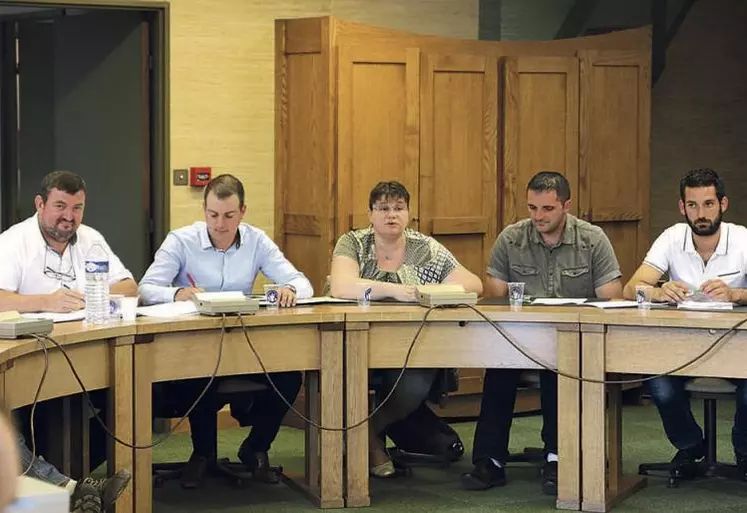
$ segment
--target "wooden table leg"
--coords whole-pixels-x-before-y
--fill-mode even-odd
[[[305,378],[305,395],[307,414],[310,420],[324,427],[339,428],[335,430],[322,430],[310,425],[306,425],[305,448],[305,478],[303,483],[288,475],[287,485],[301,492],[321,508],[344,508],[342,465],[344,444],[342,428],[343,414],[343,392],[341,384],[343,379],[343,323],[324,323],[319,326],[321,367],[320,371],[307,371]]]
[[[606,478],[606,432],[605,389],[604,384],[584,382],[582,388],[582,468],[583,475],[582,490],[582,510],[602,512],[606,510],[607,487]],[[582,374],[584,378],[600,380],[605,377],[605,325],[582,325]]]
[[[346,425],[351,426],[359,423],[369,415],[368,382],[368,349],[369,327],[368,323],[347,323],[345,337],[346,377],[345,386]],[[346,468],[347,478],[346,507],[361,507],[370,505],[369,484],[368,441],[369,423],[365,423],[346,432]]]
[[[622,385],[607,385],[608,435],[608,493],[606,506],[608,510],[647,485],[647,478],[635,475],[625,477],[622,472]]]
[[[616,504],[646,485],[646,480],[638,476],[622,477],[621,472],[621,446],[622,442],[621,403],[621,390],[619,386],[610,386],[609,417],[609,433],[607,427],[607,410],[605,406],[605,384],[584,382],[582,386],[582,470],[583,474],[582,493],[582,511],[607,512]],[[605,379],[605,347],[606,325],[582,325],[582,370],[584,378],[600,380]],[[608,453],[608,433],[610,448]]]
[[[558,376],[558,449],[559,453],[558,484],[558,494],[556,505],[557,509],[579,510],[581,503],[581,426],[580,381],[569,378]],[[580,336],[578,323],[558,326],[557,339],[557,354],[558,370],[563,373],[579,377],[581,371],[580,360]]]
[[[130,442],[134,439],[133,434],[133,416],[134,412],[133,395],[133,352],[134,336],[123,336],[115,339],[111,346],[110,385],[110,393],[109,404],[110,420],[109,425],[115,435],[123,441]],[[134,457],[132,449],[126,447],[110,439],[109,473],[111,474],[122,468],[133,470]],[[122,494],[115,504],[115,513],[135,513],[134,502],[134,488],[131,484]]]
[[[321,435],[319,429],[309,424],[305,425],[305,483],[312,496],[319,497],[321,484],[320,479],[321,465],[320,442]],[[321,405],[319,389],[319,371],[308,371],[305,375],[304,383],[305,389],[305,396],[306,413],[309,419],[316,423],[320,423],[321,419]]]
[[[148,445],[153,442],[152,429],[152,384],[153,374],[151,345],[147,342],[153,341],[152,337],[147,338],[137,337],[134,347],[134,355],[133,359],[134,367],[134,384],[133,388],[134,400],[134,435],[135,445],[140,446]],[[152,468],[152,449],[136,449],[134,453],[133,487],[135,494],[135,512],[140,513],[151,513],[153,506],[152,489],[153,485]]]
[[[320,455],[321,459],[320,486],[320,508],[339,508],[344,507],[343,475],[341,471],[343,467],[343,457],[344,437],[341,429],[343,425],[343,352],[343,324],[332,324],[325,329],[324,324],[321,328],[321,368],[320,375],[321,425],[339,429],[335,431],[325,430],[321,431]]]

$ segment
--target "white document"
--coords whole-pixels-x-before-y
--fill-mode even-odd
[[[626,308],[637,308],[637,302],[632,300],[613,300],[609,301],[605,301],[591,302],[587,303],[588,306],[593,306],[597,308],[603,309]]]
[[[203,292],[195,294],[195,298],[201,301],[217,301],[238,300],[242,300],[246,297],[243,292],[239,291],[222,291],[220,292]]]
[[[85,309],[80,310],[67,313],[47,312],[42,312],[24,313],[20,315],[25,318],[36,318],[49,319],[55,323],[75,321],[85,319]]]
[[[299,305],[312,305],[316,304],[339,303],[356,303],[358,300],[350,299],[346,299],[336,298],[329,296],[322,296],[320,297],[315,297],[304,299],[297,299],[296,304]],[[259,296],[259,306],[267,306],[267,302],[264,298],[264,296]]]
[[[178,301],[176,302],[160,304],[148,306],[138,307],[137,312],[140,315],[159,318],[170,318],[193,314],[197,313],[197,308],[193,301]]]
[[[582,304],[586,302],[586,298],[537,298],[532,301],[531,305],[551,305],[555,306],[570,305],[578,305]]]
[[[677,308],[687,310],[716,311],[733,310],[733,303],[729,302],[715,301],[690,301],[686,300],[678,303]]]

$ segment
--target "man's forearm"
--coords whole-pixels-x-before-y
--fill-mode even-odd
[[[47,295],[26,295],[5,291],[0,291],[0,311],[16,310],[22,313],[29,312],[37,312],[45,310]]]
[[[138,290],[137,285],[133,280],[128,278],[115,283],[110,286],[110,294],[121,294],[125,296],[132,297],[137,296]]]
[[[747,304],[747,289],[731,289],[730,294],[730,301],[735,303],[742,304]]]

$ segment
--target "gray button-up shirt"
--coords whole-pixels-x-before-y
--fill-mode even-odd
[[[504,282],[525,282],[525,294],[537,297],[596,297],[595,289],[621,276],[619,265],[610,241],[602,229],[569,214],[559,243],[553,247],[547,246],[529,218],[508,226],[501,232],[492,249],[490,261],[487,268],[487,274]]]

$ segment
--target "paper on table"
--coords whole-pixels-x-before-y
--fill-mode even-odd
[[[602,301],[590,302],[586,304],[589,306],[593,306],[602,309],[627,308],[637,308],[637,302],[630,300],[612,300],[610,301]]]
[[[296,304],[299,305],[311,305],[315,304],[338,303],[356,303],[357,300],[346,299],[336,298],[329,296],[323,296],[319,297],[315,297],[303,299],[297,299]],[[262,295],[259,299],[260,306],[267,306],[267,302]]]
[[[149,317],[166,318],[170,318],[197,313],[196,305],[191,301],[179,301],[171,303],[166,303],[148,306],[138,307],[137,314]]]
[[[716,301],[690,301],[686,300],[677,304],[677,309],[696,310],[703,310],[707,311],[710,310],[714,311],[725,310],[732,310],[734,305],[730,302]]]
[[[564,305],[577,305],[582,304],[586,302],[586,298],[537,298],[530,304],[535,305],[553,305],[557,306]]]
[[[203,292],[195,294],[195,298],[202,301],[229,300],[244,299],[245,297],[244,293],[240,291],[223,291],[219,292]]]
[[[54,323],[74,321],[85,319],[85,310],[83,309],[67,313],[45,312],[22,313],[22,317],[29,318],[40,318],[52,320]]]

